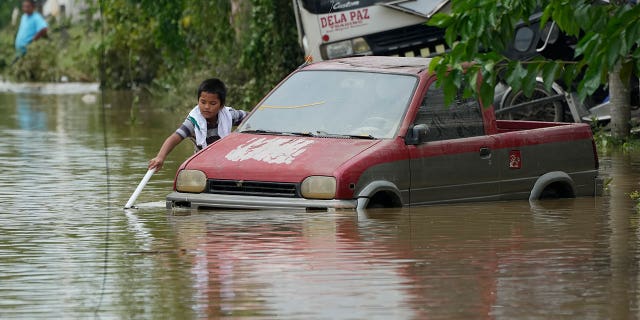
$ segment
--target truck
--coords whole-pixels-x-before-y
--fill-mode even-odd
[[[419,57],[425,57],[445,51],[444,30],[426,25],[426,21],[435,13],[449,10],[449,0],[395,0],[391,1],[369,0],[292,0],[297,26],[300,46],[304,49],[306,61],[320,61],[358,55],[373,55]]]
[[[417,206],[444,203],[523,199],[534,201],[547,198],[559,198],[597,195],[603,186],[598,174],[598,158],[591,130],[588,124],[497,120],[492,106],[484,106],[475,98],[466,98],[460,91],[453,103],[447,104],[442,89],[436,85],[436,76],[427,69],[431,59],[420,58],[365,56],[331,60],[305,65],[291,73],[260,102],[235,131],[186,160],[177,171],[173,192],[166,197],[167,208],[237,208],[362,209],[380,207]]]
[[[299,44],[304,51],[306,61],[319,61],[354,56],[371,55],[411,57],[431,57],[445,53],[449,49],[444,39],[444,30],[426,24],[435,13],[449,13],[452,1],[446,0],[292,0],[297,27]],[[532,96],[526,96],[522,90],[513,90],[501,78],[495,89],[495,106],[497,119],[532,120],[539,121],[594,122],[603,125],[610,121],[611,114],[607,91],[603,86],[584,101],[579,100],[576,90],[577,83],[566,84],[556,81],[549,90],[542,82],[542,78],[538,78]],[[504,54],[511,59],[525,61],[538,56],[566,61],[575,60],[574,49],[579,39],[568,36],[551,20],[541,27],[540,20],[543,12],[536,12],[528,19],[517,24],[512,41]],[[638,106],[638,92],[637,77],[633,77],[632,105]]]

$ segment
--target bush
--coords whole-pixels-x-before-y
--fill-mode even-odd
[[[28,47],[28,52],[13,65],[11,67],[9,73],[10,77],[14,80],[21,81],[55,82],[59,79],[58,61],[55,49],[52,45],[51,41],[41,40],[30,44]]]
[[[229,89],[229,104],[239,108],[250,108],[279,81],[303,61],[303,55],[298,45],[295,21],[290,0],[137,0],[104,0],[96,3],[102,5],[101,20],[92,25],[76,25],[69,28],[67,23],[51,22],[49,41],[39,41],[29,46],[27,55],[16,65],[4,68],[13,80],[28,81],[58,81],[62,75],[77,81],[96,81],[100,74],[104,74],[104,83],[108,89],[144,89],[159,97],[163,106],[175,108],[195,103],[195,89],[204,78],[217,77],[225,81]],[[2,55],[13,57],[13,35],[8,28],[0,34],[0,50],[10,49]],[[99,58],[104,53],[104,69],[100,73]]]
[[[55,21],[51,21],[47,38],[38,40],[30,44],[27,48],[27,54],[12,65],[11,64],[15,56],[14,42],[15,28],[8,27],[0,32],[0,70],[8,80],[19,81],[57,82],[64,76],[70,81],[95,82],[98,78],[97,66],[98,48],[100,42],[99,35],[86,26],[79,25],[71,26],[67,23],[59,23]],[[4,68],[1,67],[4,61]]]

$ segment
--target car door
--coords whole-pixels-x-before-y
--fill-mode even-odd
[[[461,92],[450,106],[445,105],[443,90],[431,84],[424,97],[414,120],[413,125],[426,124],[428,129],[426,137],[414,145],[409,145],[411,178],[410,189],[410,203],[415,205],[444,202],[476,201],[498,199],[500,174],[499,165],[494,160],[492,154],[497,144],[494,138],[485,134],[481,107],[476,99],[463,99]]]

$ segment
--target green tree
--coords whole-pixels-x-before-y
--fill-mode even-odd
[[[578,82],[578,92],[581,99],[593,93],[600,85],[608,83],[612,106],[612,136],[619,138],[628,137],[630,130],[630,119],[628,85],[631,73],[640,74],[640,6],[631,5],[627,1],[613,0],[609,2],[586,0],[528,0],[524,1],[508,0],[453,0],[451,13],[445,14],[436,14],[429,23],[446,29],[446,41],[452,49],[449,54],[434,59],[429,67],[439,75],[439,85],[443,86],[448,101],[454,100],[456,89],[465,85],[466,95],[477,94],[485,106],[492,101],[498,74],[503,74],[508,85],[529,95],[533,92],[537,76],[541,76],[548,91],[554,81],[561,78],[567,83]],[[580,38],[575,50],[576,57],[575,61],[548,60],[540,57],[524,62],[511,60],[503,54],[514,35],[514,29],[517,23],[528,20],[530,16],[542,8],[543,12],[540,25],[544,26],[547,21],[553,20],[564,33]],[[476,85],[482,77],[482,85]]]
[[[240,65],[251,73],[254,79],[253,84],[254,89],[264,95],[277,83],[292,70],[303,62],[303,54],[297,42],[297,30],[295,26],[295,19],[293,12],[292,2],[288,0],[251,0],[251,13],[249,19],[249,25],[244,42],[244,47],[240,61]]]
[[[141,85],[158,84],[162,89],[175,88],[181,91],[195,87],[204,77],[219,77],[224,79],[230,90],[230,101],[248,106],[254,104],[279,81],[304,60],[297,42],[297,33],[291,0],[284,0],[100,0],[105,36],[102,44],[105,53],[106,79],[107,87],[126,88]]]
[[[9,24],[11,23],[11,16],[14,8],[20,8],[21,4],[21,0],[3,0],[5,1],[0,1],[0,28],[4,28],[5,27]]]

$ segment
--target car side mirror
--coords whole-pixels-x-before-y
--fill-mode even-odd
[[[405,138],[405,143],[408,145],[417,145],[425,142],[428,136],[429,132],[429,128],[427,124],[418,124],[409,128],[409,129]]]

